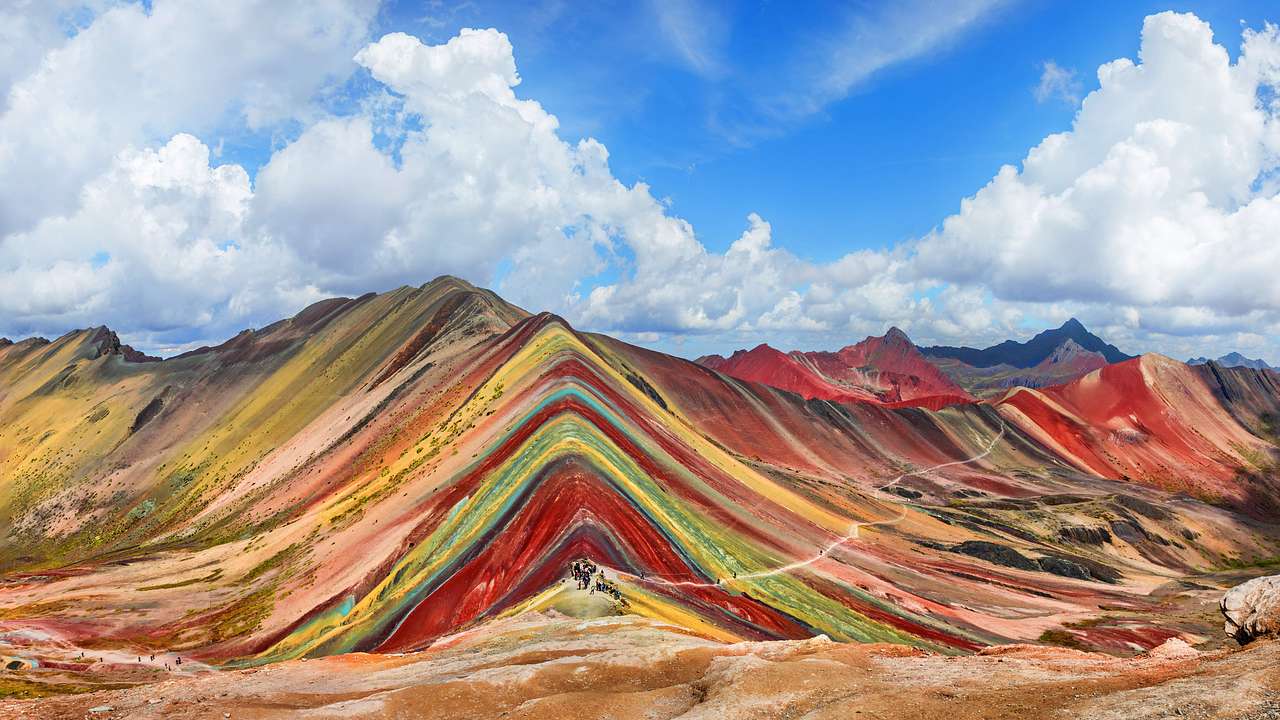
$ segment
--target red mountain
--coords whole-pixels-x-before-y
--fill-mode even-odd
[[[1227,385],[1209,382],[1197,369],[1160,355],[1149,354],[1098,369],[1068,384],[1040,389],[1015,388],[996,404],[1005,417],[1078,469],[1107,478],[1133,480],[1165,490],[1261,511],[1274,509],[1277,490],[1269,472],[1271,459],[1258,448],[1258,436],[1236,416],[1246,416],[1253,406],[1226,400],[1232,394]]]
[[[953,404],[971,402],[972,397],[923,356],[905,333],[895,327],[881,337],[870,337],[835,352],[820,351],[783,353],[763,343],[750,351],[740,350],[728,358],[716,355],[699,358],[698,363],[732,377],[768,385],[796,393],[808,399],[866,402],[895,406],[927,407],[935,410]]]

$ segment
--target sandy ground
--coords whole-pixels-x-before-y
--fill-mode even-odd
[[[117,682],[131,686],[33,700],[0,702],[0,718],[563,718],[568,719],[829,718],[1154,718],[1175,717],[1280,718],[1280,642],[1256,643],[1246,649],[1201,653],[1175,640],[1142,657],[1120,658],[1065,649],[1021,645],[992,648],[979,655],[956,657],[929,654],[899,646],[837,644],[821,638],[804,641],[719,644],[646,619],[624,617],[581,620],[555,614],[530,614],[451,637],[422,652],[398,656],[353,654],[232,671],[194,670],[156,682],[155,673],[100,667],[99,687]]]

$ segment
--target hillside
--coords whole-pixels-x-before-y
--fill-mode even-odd
[[[0,631],[47,639],[17,652],[49,661],[82,647],[120,655],[179,652],[192,661],[240,666],[353,651],[396,652],[426,648],[439,638],[535,610],[585,617],[620,613],[645,617],[715,641],[809,638],[904,644],[951,653],[1066,631],[1081,645],[1123,652],[1195,630],[1161,614],[1149,593],[1172,576],[1280,555],[1278,528],[1235,508],[1256,498],[1234,479],[1252,468],[1260,478],[1275,448],[1236,419],[1266,408],[1242,403],[1234,415],[1194,369],[1150,356],[1100,370],[1097,379],[1048,391],[1017,391],[997,405],[962,403],[939,410],[807,399],[599,335],[580,333],[552,314],[531,315],[459,280],[443,277],[426,286],[316,304],[289,320],[162,363],[133,361],[100,331],[81,331],[50,342],[24,341],[0,349],[0,562]],[[605,568],[618,598],[575,590],[566,569],[582,557]],[[863,346],[864,358],[903,358],[890,342]]]
[[[1069,384],[1039,390],[1015,389],[998,403],[1003,415],[1077,467],[1101,476],[1136,481],[1220,503],[1227,503],[1265,517],[1280,508],[1280,483],[1273,473],[1275,449],[1254,430],[1239,421],[1219,387],[1217,392],[1196,369],[1163,356],[1148,355],[1099,369]]]

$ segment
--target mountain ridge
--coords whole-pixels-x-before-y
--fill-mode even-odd
[[[1044,361],[1066,340],[1072,340],[1086,350],[1101,354],[1110,363],[1121,362],[1132,358],[1088,331],[1076,318],[1071,318],[1058,328],[1042,331],[1025,342],[1006,340],[996,345],[981,349],[959,346],[933,346],[921,348],[921,352],[928,357],[948,358],[958,360],[974,367],[986,368],[1001,364],[1007,364],[1017,368],[1028,369]]]
[[[869,402],[901,407],[918,406],[939,409],[948,405],[973,401],[969,394],[925,358],[902,330],[891,326],[883,336],[871,336],[835,351],[793,351],[785,353],[763,343],[750,350],[738,350],[727,358],[717,355],[699,357],[695,362],[739,379],[752,381],[794,392],[806,398],[855,402]]]
[[[1225,367],[1244,367],[1257,370],[1277,370],[1262,359],[1251,359],[1236,351],[1233,351],[1224,355],[1212,360],[1203,356],[1189,359],[1185,362],[1189,365],[1204,365],[1212,362]]]

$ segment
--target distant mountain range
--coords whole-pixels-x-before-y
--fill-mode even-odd
[[[1257,370],[1273,370],[1277,369],[1260,359],[1251,359],[1238,352],[1232,352],[1211,361],[1225,367],[1244,367]],[[1208,364],[1211,360],[1205,357],[1198,357],[1187,360],[1187,365],[1201,365]]]
[[[807,399],[862,401],[895,406],[915,406],[936,409],[953,404],[971,402],[974,398],[924,357],[903,331],[895,327],[882,336],[873,336],[835,352],[821,351],[795,351],[784,353],[763,343],[752,350],[739,350],[727,358],[717,355],[698,357],[697,363],[742,380],[757,382],[797,393]]]
[[[966,347],[936,346],[921,348],[922,352],[930,358],[949,358],[958,360],[973,367],[988,368],[1003,364],[1018,368],[1032,368],[1050,358],[1064,342],[1071,340],[1083,350],[1100,354],[1109,363],[1121,362],[1132,357],[1088,331],[1078,320],[1072,318],[1058,328],[1041,332],[1026,342],[1007,340],[997,345],[981,349]]]
[[[1036,388],[1066,383],[1107,365],[1131,358],[1090,332],[1077,320],[1073,318],[1060,327],[1042,332],[1025,342],[1007,341],[984,349],[942,346],[921,348],[922,353],[954,381],[972,394],[983,396],[998,394],[1006,389],[1019,386]]]
[[[763,343],[752,350],[739,350],[727,358],[717,355],[701,357],[695,362],[736,378],[792,391],[806,398],[876,403],[893,406],[914,406],[935,409],[959,403],[973,402],[978,396],[992,396],[1014,386],[1041,387],[1066,383],[1107,365],[1132,358],[1090,332],[1074,317],[1059,328],[1043,331],[1026,342],[1008,341],[983,349],[942,346],[917,348],[900,328],[890,328],[882,337],[870,337],[835,352],[811,351],[782,352]]]

